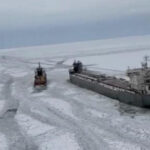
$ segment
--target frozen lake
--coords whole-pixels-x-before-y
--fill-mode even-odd
[[[126,38],[105,40],[66,44],[15,49],[5,50],[1,50],[0,55],[0,124],[0,150],[61,150],[131,150],[149,150],[150,144],[150,110],[131,106],[123,104],[102,95],[83,89],[71,84],[69,81],[68,71],[74,60],[80,59],[90,69],[107,73],[124,76],[128,66],[132,67],[139,67],[144,55],[150,55],[150,36],[144,36],[142,37],[132,37]],[[34,69],[36,68],[39,61],[46,70],[49,82],[47,89],[37,93],[33,88],[34,74]]]

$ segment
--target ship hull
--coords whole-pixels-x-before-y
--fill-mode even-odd
[[[150,95],[146,95],[132,92],[124,90],[125,89],[120,89],[118,90],[117,88],[103,84],[100,82],[90,80],[83,78],[82,78],[76,74],[70,74],[70,79],[71,83],[72,83],[79,86],[80,87],[88,89],[103,95],[119,101],[124,103],[136,106],[143,107],[150,107]]]

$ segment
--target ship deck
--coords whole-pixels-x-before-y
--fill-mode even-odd
[[[101,83],[111,86],[127,90],[131,90],[130,83],[126,80],[122,78],[118,78],[111,76],[107,76],[103,74],[97,74],[93,73],[90,71],[85,71],[79,74],[76,74],[79,76],[83,78],[85,78],[96,81],[100,83]]]

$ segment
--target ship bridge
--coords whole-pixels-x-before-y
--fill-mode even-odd
[[[146,93],[150,94],[150,67],[148,67],[148,62],[147,64],[148,59],[147,55],[144,59],[144,62],[140,64],[143,66],[140,68],[132,69],[128,69],[127,71],[127,75],[130,79],[131,88],[135,89],[142,93]]]

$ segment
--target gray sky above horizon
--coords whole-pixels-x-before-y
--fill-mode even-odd
[[[75,41],[92,39],[105,38],[120,36],[137,35],[150,34],[150,0],[52,0],[0,0],[0,48],[14,47],[21,46],[41,44],[49,44],[54,43]]]

